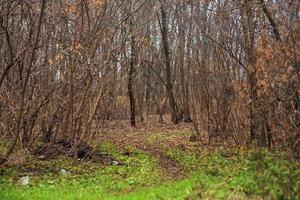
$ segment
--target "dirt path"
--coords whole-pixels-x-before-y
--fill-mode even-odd
[[[107,141],[111,142],[122,149],[126,149],[126,146],[133,146],[145,152],[154,156],[158,160],[161,167],[166,175],[168,179],[176,180],[181,179],[185,177],[187,173],[185,169],[181,166],[179,162],[175,160],[166,154],[165,149],[158,146],[154,144],[150,144],[148,140],[152,133],[153,132],[142,131],[144,132],[135,131],[133,132],[127,132],[126,134],[119,132],[115,133],[111,133],[98,136],[97,141],[107,142]],[[173,143],[168,142],[168,147],[175,147]]]
[[[180,179],[185,177],[186,173],[186,172],[182,166],[181,167],[180,163],[169,156],[161,149],[153,145],[148,144],[143,143],[143,140],[139,140],[141,141],[135,145],[137,148],[143,150],[143,151],[152,155],[158,160],[160,165],[164,171],[170,179]]]

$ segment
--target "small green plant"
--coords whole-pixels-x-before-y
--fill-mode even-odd
[[[295,163],[286,160],[280,157],[265,150],[260,150],[251,152],[251,157],[249,158],[253,161],[250,164],[252,169],[256,171],[255,177],[258,187],[257,193],[263,196],[269,196],[273,199],[300,199],[300,167],[299,163]]]
[[[197,154],[195,153],[190,152],[186,151],[183,151],[179,149],[171,149],[165,153],[173,159],[179,162],[186,170],[191,171],[196,170],[200,165],[199,159],[197,158]]]
[[[5,152],[8,142],[3,139],[0,138],[0,153]]]

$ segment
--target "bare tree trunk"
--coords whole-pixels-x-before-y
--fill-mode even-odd
[[[132,29],[133,27],[132,22],[130,22],[130,31],[132,35],[131,36],[131,54],[129,70],[128,79],[128,92],[130,103],[130,118],[131,126],[134,127],[136,126],[136,106],[133,89],[133,85],[135,69],[136,58],[135,51],[135,37]]]
[[[259,146],[265,146],[266,144],[265,140],[266,136],[265,129],[265,124],[263,118],[263,114],[260,109],[261,109],[261,102],[258,97],[257,88],[258,90],[257,75],[256,63],[255,50],[255,19],[254,21],[255,12],[252,6],[253,1],[243,1],[241,10],[242,12],[242,26],[244,35],[245,51],[246,57],[246,61],[248,68],[248,76],[250,87],[250,142],[257,140]]]
[[[171,63],[169,45],[168,40],[168,36],[167,21],[165,9],[163,0],[160,1],[161,19],[161,31],[163,47],[164,51],[165,63],[166,83],[166,88],[169,101],[170,108],[171,110],[171,119],[173,124],[178,124],[179,122],[177,107],[173,93],[173,89],[171,81],[172,72],[171,69]]]

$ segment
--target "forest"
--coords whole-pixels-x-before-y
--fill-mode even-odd
[[[300,1],[296,0],[0,0],[0,200],[74,200],[131,199],[142,200],[251,199],[267,199],[296,200],[300,197]]]

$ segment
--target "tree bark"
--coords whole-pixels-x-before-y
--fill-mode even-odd
[[[173,89],[171,81],[172,72],[171,69],[171,63],[169,46],[168,39],[168,34],[167,23],[166,14],[164,6],[164,2],[162,0],[160,1],[161,21],[161,31],[163,47],[164,51],[165,63],[166,83],[166,88],[169,101],[169,103],[171,111],[171,119],[173,124],[178,124],[179,122],[177,107],[173,93]]]
[[[131,54],[129,70],[128,79],[128,92],[130,103],[130,122],[132,127],[135,127],[136,125],[136,104],[134,96],[133,85],[135,69],[136,58],[135,51],[135,38],[132,28],[132,22],[130,22],[130,31],[132,35],[131,36]]]

